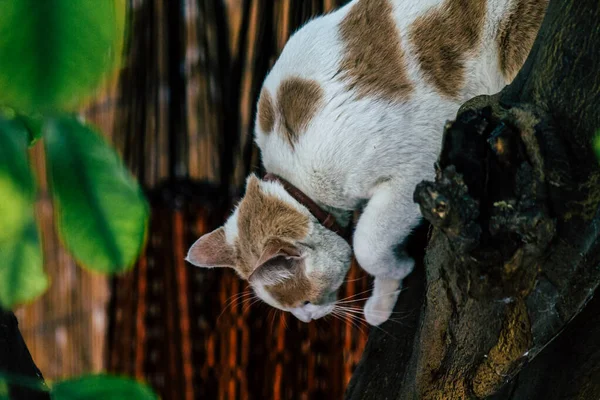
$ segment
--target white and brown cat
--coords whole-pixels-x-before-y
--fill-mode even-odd
[[[186,260],[200,267],[230,267],[248,281],[260,299],[307,322],[334,311],[337,293],[350,266],[352,250],[341,231],[349,224],[353,210],[363,210],[350,240],[359,266],[374,277],[374,291],[364,307],[365,320],[375,326],[389,319],[403,280],[413,269],[414,261],[396,248],[419,222],[419,209],[412,197],[416,183],[434,178],[434,164],[440,150],[444,122],[454,117],[460,105],[476,95],[497,93],[513,79],[527,57],[545,13],[547,0],[355,0],[336,11],[310,21],[292,36],[266,79],[258,103],[255,136],[268,177],[261,179],[253,174],[247,178],[246,194],[223,227],[201,237],[191,248]]]

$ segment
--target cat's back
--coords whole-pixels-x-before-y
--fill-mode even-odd
[[[342,207],[344,199],[361,197],[381,176],[396,172],[401,164],[405,173],[430,170],[439,149],[443,122],[453,117],[460,104],[475,95],[496,92],[513,79],[528,54],[544,14],[547,0],[355,0],[335,12],[312,20],[290,38],[277,62],[265,80],[257,108],[256,137],[266,170],[281,175],[323,202]]]

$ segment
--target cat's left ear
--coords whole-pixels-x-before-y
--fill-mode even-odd
[[[268,240],[263,249],[263,252],[257,263],[258,267],[269,261],[277,257],[283,257],[288,260],[296,260],[301,258],[302,256],[300,249],[293,244],[286,241],[274,238]]]
[[[224,228],[220,227],[212,232],[204,235],[193,244],[189,250],[186,260],[195,266],[208,268],[219,267],[229,267],[233,268],[235,264],[234,249],[227,243]]]
[[[299,248],[293,244],[282,240],[272,238],[268,240],[264,247],[261,255],[252,274],[248,277],[248,281],[252,282],[257,281],[261,281],[265,284],[274,284],[291,277],[295,272],[295,268],[298,264],[302,260],[303,256]]]

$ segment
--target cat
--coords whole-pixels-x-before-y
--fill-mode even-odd
[[[367,323],[377,326],[389,319],[405,277],[412,271],[415,262],[398,247],[420,220],[420,212],[412,197],[415,186],[423,180],[432,180],[445,122],[453,118],[462,103],[476,95],[497,93],[515,77],[529,53],[546,10],[547,0],[355,0],[331,13],[313,19],[292,35],[264,82],[257,104],[255,136],[268,177],[261,179],[252,173],[246,180],[246,194],[223,226],[201,237],[191,247],[186,259],[198,267],[232,267],[242,279],[247,280],[259,298],[272,306],[292,313],[304,323],[325,316],[336,309],[337,293],[350,266],[353,251],[359,266],[375,278],[372,292],[363,309]],[[343,232],[350,228],[352,213],[362,211],[349,242]]]

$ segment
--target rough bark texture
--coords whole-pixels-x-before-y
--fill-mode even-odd
[[[43,383],[43,377],[33,361],[25,343],[18,328],[18,323],[16,318],[12,312],[6,312],[0,309],[0,372],[25,377],[38,379]],[[47,392],[35,391],[16,385],[9,386],[10,398],[14,400],[49,400],[50,396]]]
[[[410,289],[401,295],[396,309],[422,308],[408,326],[387,322],[381,328],[401,340],[391,342],[381,330],[373,330],[362,359],[345,394],[347,399],[600,399],[600,347],[598,343],[600,300],[590,301],[600,281],[600,169],[591,144],[600,126],[600,3],[596,0],[551,0],[545,19],[529,59],[513,83],[498,95],[476,97],[461,108],[455,121],[446,125],[442,152],[436,167],[436,181],[418,184],[414,196],[425,218],[434,226],[425,257],[426,288],[423,295]]]

